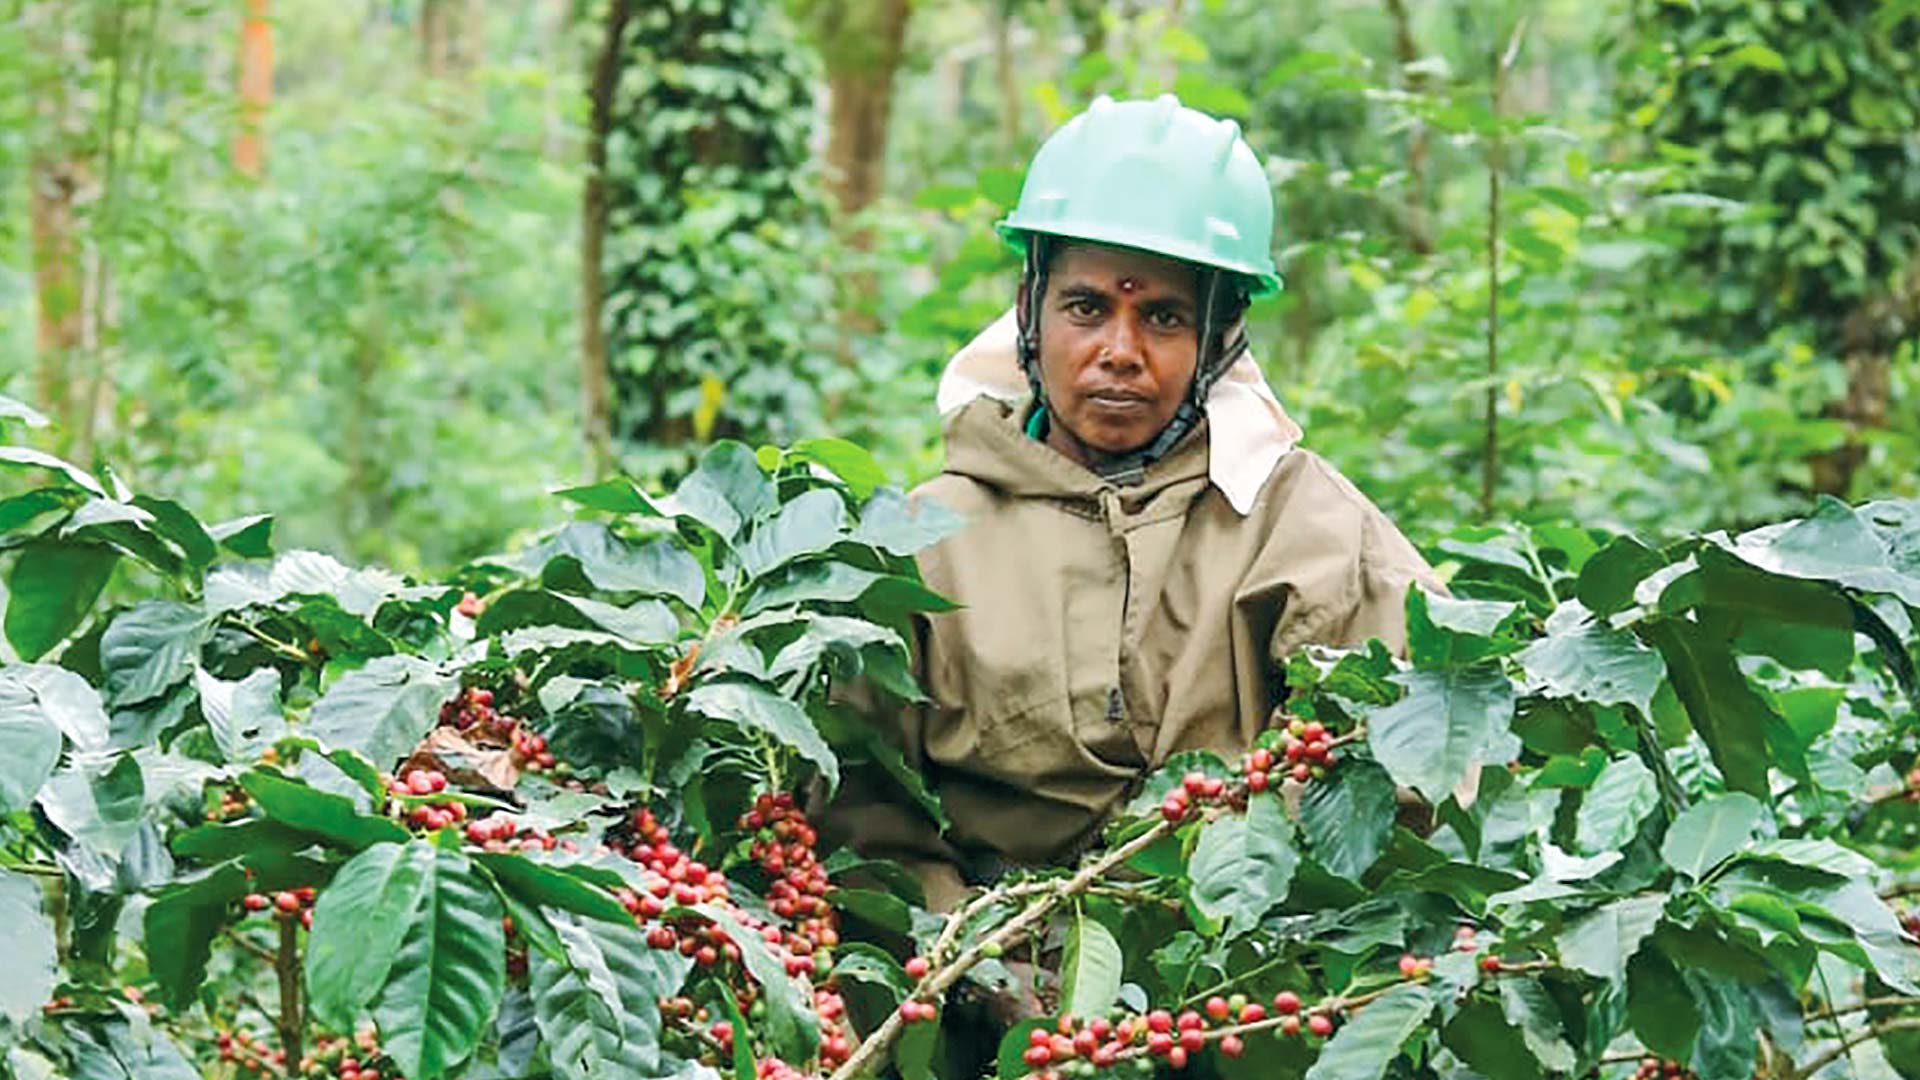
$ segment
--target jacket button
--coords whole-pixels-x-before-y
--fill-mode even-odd
[[[1125,716],[1125,702],[1120,688],[1116,686],[1109,689],[1107,716],[1109,722],[1117,723],[1123,720]]]

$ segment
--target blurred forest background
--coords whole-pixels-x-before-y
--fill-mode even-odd
[[[277,541],[412,569],[443,569],[556,517],[547,490],[617,466],[647,478],[670,476],[712,437],[775,441],[832,433],[872,447],[902,482],[938,469],[933,386],[946,357],[1009,303],[1015,266],[989,227],[1017,195],[1022,165],[1048,131],[1095,96],[1177,92],[1187,103],[1240,121],[1272,174],[1286,293],[1253,311],[1255,351],[1313,447],[1332,459],[1421,542],[1486,521],[1571,522],[1665,532],[1793,516],[1819,491],[1857,500],[1920,491],[1920,0],[146,0],[0,0],[0,388],[53,420],[24,437],[218,519],[263,510],[279,516]]]

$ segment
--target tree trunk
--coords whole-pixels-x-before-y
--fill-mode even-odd
[[[87,322],[85,281],[77,206],[88,181],[88,169],[79,151],[82,128],[75,100],[69,92],[78,46],[77,33],[69,27],[60,3],[29,5],[26,9],[31,48],[50,63],[35,102],[36,129],[29,155],[30,236],[34,283],[37,369],[36,388],[41,406],[57,425],[52,435],[62,450],[81,430],[81,414],[89,398],[79,364]]]
[[[1841,326],[1840,343],[1847,374],[1847,393],[1822,411],[1825,417],[1847,421],[1851,431],[1843,445],[1810,458],[1813,491],[1849,499],[1855,474],[1866,462],[1868,449],[1855,434],[1863,429],[1884,427],[1892,399],[1891,354],[1920,324],[1920,257],[1916,259],[1895,289],[1865,304],[1848,315]]]
[[[444,77],[451,69],[453,46],[453,0],[422,0],[419,23],[419,31],[422,67],[428,75],[437,78]]]
[[[249,177],[258,178],[264,171],[265,153],[263,129],[266,111],[271,103],[274,59],[268,0],[246,0],[246,13],[242,21],[238,86],[240,105],[240,127],[233,144],[233,163],[236,170]]]
[[[1105,52],[1107,37],[1106,25],[1102,15],[1105,6],[1102,0],[1068,0],[1067,9],[1081,41],[1081,55],[1086,56]]]
[[[876,201],[883,191],[885,155],[895,76],[901,60],[912,0],[860,0],[824,16],[831,36],[822,35],[823,53],[827,63],[830,98],[827,156],[829,190],[843,219],[850,218]],[[870,239],[863,232],[854,234],[854,242],[864,248]],[[861,14],[849,18],[847,7],[856,8]]]
[[[590,118],[587,145],[588,168],[583,193],[580,314],[583,434],[592,476],[597,478],[611,466],[611,393],[604,319],[605,288],[603,260],[608,218],[608,200],[606,187],[607,141],[620,66],[621,44],[631,13],[631,0],[611,0],[589,87]]]
[[[1428,209],[1430,138],[1427,126],[1416,121],[1409,134],[1407,166],[1408,183],[1405,201],[1405,231],[1409,244],[1418,255],[1431,255],[1436,248]],[[1395,54],[1403,74],[1407,90],[1415,94],[1427,93],[1429,80],[1424,73],[1409,68],[1422,57],[1412,34],[1411,20],[1404,0],[1386,0],[1394,28]]]
[[[1018,156],[1021,125],[1020,96],[1012,42],[1014,16],[1011,0],[1002,0],[995,17],[992,34],[992,44],[996,84],[1001,108],[1001,151],[1003,157],[1010,160]]]

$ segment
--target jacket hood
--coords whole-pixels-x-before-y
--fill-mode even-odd
[[[1120,491],[1128,502],[1143,502],[1171,486],[1185,481],[1208,480],[1209,443],[1205,419],[1164,457],[1148,466],[1141,483],[1121,489],[1025,433],[1023,421],[1031,407],[1027,399],[1008,401],[982,395],[947,415],[944,425],[946,472],[963,476],[1015,496],[1098,500],[1103,491]]]

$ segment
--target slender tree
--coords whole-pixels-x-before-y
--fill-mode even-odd
[[[241,24],[238,78],[238,94],[240,102],[240,126],[233,143],[232,157],[235,169],[248,176],[258,178],[264,171],[266,155],[264,129],[266,114],[272,99],[274,56],[269,0],[245,0],[245,13]]]

